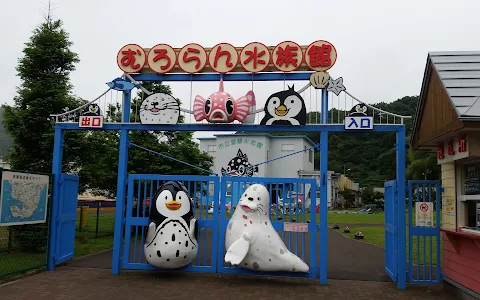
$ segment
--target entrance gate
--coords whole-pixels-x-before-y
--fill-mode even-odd
[[[440,231],[441,221],[440,217],[441,207],[441,195],[442,189],[439,181],[427,180],[413,180],[408,182],[408,259],[408,280],[410,283],[429,284],[439,284],[442,277],[440,256],[441,258],[441,238]],[[413,218],[415,214],[415,221]]]
[[[109,89],[92,101],[75,109],[53,116],[56,122],[52,172],[57,179],[62,172],[62,150],[65,130],[108,130],[120,132],[115,222],[112,265],[112,274],[119,274],[121,268],[150,268],[139,259],[142,248],[130,245],[142,242],[143,236],[140,232],[147,221],[143,212],[144,204],[138,192],[149,194],[153,188],[143,188],[145,184],[154,186],[166,178],[160,175],[134,175],[128,177],[129,131],[163,131],[276,133],[313,132],[320,137],[319,190],[320,247],[318,260],[320,283],[327,283],[326,274],[327,254],[326,225],[328,205],[328,141],[330,132],[396,132],[396,183],[390,192],[397,205],[391,206],[388,220],[390,240],[388,250],[390,259],[386,263],[386,268],[396,281],[399,289],[406,289],[406,248],[400,247],[406,239],[405,213],[406,209],[405,147],[406,141],[405,119],[412,118],[384,111],[359,100],[349,93],[343,83],[343,78],[332,78],[326,71],[332,67],[337,58],[335,47],[326,41],[318,40],[307,46],[300,46],[292,42],[283,42],[275,46],[268,47],[260,43],[250,43],[240,51],[231,45],[223,43],[207,50],[198,44],[189,44],[181,49],[174,49],[165,44],[158,44],[153,51],[135,44],[126,44],[116,56],[123,76],[108,83]],[[157,96],[140,85],[144,82],[168,83],[173,81],[188,83],[191,96],[183,105],[169,101],[172,95],[159,96],[165,103],[160,107],[156,100],[149,112],[155,113],[155,117],[144,117],[143,124],[140,112],[147,106],[132,100],[132,89],[140,88],[143,95]],[[293,92],[296,96],[290,100],[297,113],[286,122],[272,119],[269,109],[262,108],[268,98],[254,99],[254,88],[267,81],[283,82],[283,89],[276,94],[287,97]],[[213,192],[206,197],[213,202],[213,213],[211,218],[206,207],[200,206],[208,212],[200,216],[200,232],[212,232],[212,241],[217,236],[213,232],[227,221],[221,213],[219,220],[216,205],[223,200],[223,193],[218,198],[220,179],[216,177],[173,177],[189,183],[189,187],[194,190],[192,182],[208,182],[207,186],[213,186]],[[222,84],[230,81],[251,83],[252,89],[238,98],[240,106],[232,105],[233,101],[231,97],[223,99],[226,93]],[[220,83],[218,92],[213,94],[216,103],[199,96],[193,97],[192,89],[197,82],[213,81]],[[213,270],[227,267],[218,265],[221,254],[208,249],[214,259],[189,267],[193,270]],[[271,97],[277,116],[284,118],[290,109]],[[286,54],[294,56],[299,66],[291,66]],[[308,225],[308,234],[312,233],[317,223],[317,218]],[[123,95],[121,103],[113,103],[115,92]],[[293,86],[292,81],[309,82],[303,87]],[[59,200],[60,189],[54,187],[54,199]],[[311,56],[320,57],[326,55],[321,63],[313,61]],[[168,114],[157,114],[159,109],[172,109]],[[266,55],[260,60],[254,59],[250,54]],[[53,230],[51,245],[58,238]],[[115,107],[112,114],[104,109]],[[317,272],[315,263],[311,275]],[[49,264],[49,270],[54,270],[54,264]],[[234,179],[239,184],[245,183],[240,179]],[[308,237],[310,243],[317,237]],[[215,106],[222,111],[217,113]],[[257,65],[261,60],[264,65]],[[169,66],[162,65],[168,61]]]
[[[148,215],[153,199],[153,195],[160,185],[168,181],[180,181],[188,190],[189,195],[194,199],[193,206],[198,224],[197,238],[199,249],[198,255],[191,265],[179,270],[181,271],[247,274],[258,273],[224,264],[225,244],[225,234],[229,220],[242,193],[250,185],[256,183],[263,184],[268,187],[271,199],[277,198],[273,201],[272,218],[272,224],[290,250],[305,261],[310,267],[310,273],[296,273],[292,276],[316,278],[320,270],[322,281],[326,276],[326,265],[317,266],[318,255],[326,255],[325,251],[319,252],[319,249],[327,249],[322,245],[325,241],[317,242],[317,233],[322,226],[326,229],[326,219],[320,226],[315,211],[315,205],[308,207],[306,202],[310,195],[316,195],[316,179],[229,177],[222,177],[221,182],[218,176],[167,176],[143,174],[131,174],[128,179],[128,193],[126,207],[124,244],[120,264],[120,269],[151,270],[156,269],[148,264],[144,256],[144,240],[148,223]],[[283,226],[287,223],[301,223],[309,228],[307,232],[297,232],[285,231]],[[283,276],[288,275],[280,272],[267,274]],[[313,213],[307,212],[307,208],[313,208]],[[284,213],[289,219],[282,220]]]

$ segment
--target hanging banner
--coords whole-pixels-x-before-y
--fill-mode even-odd
[[[330,42],[323,40],[317,40],[306,46],[301,46],[292,41],[284,41],[274,46],[267,46],[259,42],[252,42],[242,47],[236,47],[228,43],[220,43],[210,48],[206,48],[196,43],[190,43],[180,48],[174,48],[167,44],[157,44],[150,48],[144,48],[136,44],[128,44],[122,47],[117,55],[117,65],[124,73],[187,73],[191,74],[209,72],[221,73],[240,72],[254,73],[263,72],[272,72],[315,71],[322,72],[328,70],[335,64],[337,57],[336,49]]]

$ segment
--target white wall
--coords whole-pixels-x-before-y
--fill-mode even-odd
[[[212,171],[221,174],[221,169],[227,167],[229,162],[237,155],[239,149],[246,155],[250,164],[254,165],[275,158],[301,150],[312,147],[310,143],[302,137],[272,137],[268,135],[223,135],[219,134],[214,138],[200,139],[200,150],[207,152],[214,157],[214,166]],[[253,176],[268,177],[299,178],[298,171],[314,171],[314,153],[313,149],[310,155],[309,152],[299,153],[258,166],[258,173]],[[311,163],[309,158],[311,154]],[[208,150],[216,150],[213,152]]]

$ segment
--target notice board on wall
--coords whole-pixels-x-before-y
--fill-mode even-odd
[[[475,195],[480,194],[480,162],[475,162],[477,163],[466,164],[464,167],[464,175],[463,179],[464,189],[464,194],[467,195]]]

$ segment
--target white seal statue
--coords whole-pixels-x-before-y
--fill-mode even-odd
[[[225,246],[227,250],[225,257],[225,262],[248,269],[262,271],[309,272],[309,266],[297,256],[289,251],[276,231],[270,221],[270,208],[269,194],[267,190],[263,185],[257,184],[252,184],[242,195],[233,215],[230,220],[226,231]]]

